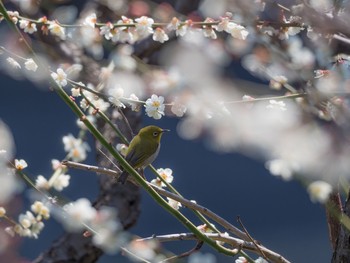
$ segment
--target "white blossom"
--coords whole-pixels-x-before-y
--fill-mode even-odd
[[[167,196],[168,203],[173,209],[178,210],[179,210],[180,207],[182,207],[182,204],[179,202],[172,199],[168,197]]]
[[[113,28],[113,24],[109,22],[108,21],[105,25],[100,27],[100,35],[103,35],[104,36],[106,40],[108,40],[112,39],[113,35],[112,32]]]
[[[330,195],[332,192],[332,186],[328,183],[324,181],[314,181],[308,186],[307,190],[309,194],[312,201],[312,202],[316,202],[325,203],[328,199]]]
[[[34,60],[30,58],[31,59],[27,59],[25,63],[24,62],[25,67],[27,70],[35,72],[36,71],[38,67],[37,65],[34,61]]]
[[[28,167],[28,166],[27,162],[23,159],[17,160],[19,159],[15,159],[15,168],[18,170],[22,170],[27,167]]]
[[[66,174],[61,174],[56,177],[52,184],[53,188],[58,191],[61,191],[69,185],[70,175]]]
[[[70,231],[77,231],[81,230],[85,228],[84,224],[89,224],[95,218],[96,214],[96,208],[92,207],[91,203],[88,199],[84,198],[82,198],[75,201],[64,206],[63,209],[65,212],[61,219],[62,219],[65,227]]]
[[[73,161],[78,162],[85,160],[87,155],[86,151],[90,150],[88,144],[81,139],[80,138],[76,138],[71,134],[68,135],[63,137],[62,142],[63,140],[64,146],[64,150],[68,153],[67,157],[72,159]]]
[[[65,32],[65,28],[64,28],[57,23],[58,22],[52,21],[47,22],[49,23],[48,29],[50,30],[51,34],[52,34],[58,37],[63,40],[67,39],[66,38]]]
[[[162,28],[158,27],[157,27],[154,32],[153,35],[153,40],[158,42],[163,43],[169,40],[169,37],[168,36]]]
[[[125,105],[119,100],[123,98],[124,94],[124,89],[118,86],[114,86],[113,88],[108,89],[109,101],[115,105],[115,106],[125,108]]]
[[[285,111],[287,110],[286,105],[283,101],[269,100],[269,104],[265,107],[268,109],[276,110]]]
[[[21,19],[19,22],[19,24],[20,28],[24,30],[24,32],[31,34],[37,31],[36,24],[24,19]]]
[[[84,25],[86,25],[92,28],[96,28],[95,27],[97,20],[97,18],[95,13],[93,13],[91,14],[85,18],[84,23]]]
[[[41,189],[48,190],[50,187],[48,180],[43,176],[42,175],[38,175],[38,177],[36,179],[35,184],[36,188]]]
[[[57,72],[53,72],[51,73],[51,77],[54,79],[57,84],[63,87],[67,85],[67,76],[63,69],[58,67]]]
[[[164,97],[160,96],[158,97],[157,95],[153,94],[150,98],[146,100],[145,107],[146,113],[149,117],[153,117],[155,119],[160,119],[164,114],[165,105],[164,104]]]
[[[45,219],[49,219],[50,215],[50,211],[48,207],[41,202],[39,201],[35,201],[31,206],[31,210],[36,214],[41,216]]]
[[[265,165],[266,167],[270,172],[271,174],[276,176],[280,176],[285,180],[291,180],[293,175],[297,170],[298,172],[298,166],[295,164],[290,163],[281,159],[276,159],[268,161]]]
[[[225,31],[230,34],[231,34],[232,37],[242,40],[245,40],[249,34],[249,33],[246,29],[246,28],[233,22],[229,22],[227,25],[227,29]]]
[[[157,172],[168,184],[172,183],[173,179],[172,170],[170,168],[162,169],[164,168],[160,168],[156,170],[158,171]],[[157,177],[151,181],[151,183],[160,187],[165,187],[166,185]]]
[[[134,93],[130,95],[128,99],[129,100],[128,102],[131,107],[132,111],[139,111],[140,109],[141,104],[137,101],[139,101],[139,99]]]
[[[20,64],[14,59],[11,57],[9,57],[6,59],[10,66],[11,66],[15,69],[21,68]]]
[[[187,111],[187,107],[184,105],[178,102],[178,100],[175,100],[172,104],[171,108],[171,112],[175,114],[178,117],[183,117],[183,116],[186,112]]]
[[[143,17],[137,18],[135,19],[136,23],[136,29],[137,33],[141,36],[146,36],[149,34],[153,33],[153,29],[152,26],[154,22],[154,20],[153,19],[146,16],[141,16]]]

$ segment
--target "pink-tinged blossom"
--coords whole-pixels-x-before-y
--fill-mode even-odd
[[[21,19],[19,23],[20,28],[24,30],[24,32],[31,34],[37,31],[36,24],[31,22],[27,20]]]
[[[51,34],[56,36],[63,40],[67,39],[66,38],[65,32],[65,28],[64,28],[57,23],[58,22],[52,21],[48,21],[49,24],[48,28]]]
[[[162,28],[159,27],[155,29],[154,33],[152,39],[153,37],[153,40],[161,43],[165,43],[164,42],[169,40],[169,37],[168,36]]]
[[[143,17],[137,18],[135,19],[136,23],[136,29],[137,33],[141,36],[146,36],[153,33],[153,30],[152,25],[154,24],[154,20],[153,19],[146,16],[141,16]]]
[[[100,35],[103,35],[104,36],[106,40],[108,40],[112,39],[113,35],[113,33],[116,33],[113,30],[113,24],[109,22],[108,21],[105,25],[100,27]]]
[[[96,28],[95,27],[97,20],[97,18],[95,13],[93,13],[91,14],[85,18],[84,25],[86,25],[92,28]]]

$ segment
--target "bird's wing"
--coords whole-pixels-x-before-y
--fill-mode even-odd
[[[135,145],[127,155],[126,157],[126,161],[132,166],[137,169],[137,168],[141,168],[142,166],[146,166],[151,162],[153,158],[151,157],[156,153],[158,146],[159,145],[150,145],[146,143],[141,146],[140,144]],[[148,151],[145,151],[144,147],[148,147]],[[138,147],[142,147],[141,149]]]

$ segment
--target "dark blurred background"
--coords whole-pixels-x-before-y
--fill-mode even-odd
[[[177,119],[165,117],[158,121],[145,117],[143,125],[154,124],[172,130],[163,139],[161,154],[155,162],[155,167],[169,168],[173,170],[174,180],[173,184],[186,198],[195,200],[200,204],[210,209],[237,226],[236,219],[238,214],[251,235],[267,247],[279,253],[292,262],[330,262],[331,252],[328,236],[324,208],[317,204],[312,204],[304,188],[295,182],[285,182],[270,175],[262,163],[238,154],[220,154],[207,149],[202,141],[183,141],[176,133]],[[78,132],[75,116],[54,92],[40,90],[27,81],[16,81],[0,73],[1,92],[0,101],[0,117],[10,128],[15,140],[16,148],[16,158],[24,158],[30,166],[25,170],[33,181],[39,173],[48,178],[52,173],[51,166],[51,158],[62,159],[65,155],[63,148],[62,137],[70,132],[76,136]],[[147,194],[143,193],[142,204],[142,213],[136,226],[131,229],[132,233],[145,237],[155,234],[165,234],[187,232],[184,227],[154,202]],[[53,220],[49,220],[38,240],[28,239],[21,241],[19,253],[24,259],[32,260],[42,251],[47,249],[52,241],[59,237],[63,230],[60,225]],[[62,194],[72,200],[82,197],[87,197],[94,201],[98,191],[97,176],[93,173],[70,170],[71,184]],[[163,245],[170,250],[179,253],[191,248],[196,244],[190,241],[181,241]],[[130,262],[126,258],[118,256],[104,256],[98,261],[103,263],[114,262]],[[202,251],[214,253],[217,257],[217,262],[233,262],[232,258],[220,255],[205,245]],[[18,209],[18,213],[29,209],[29,190],[22,194],[23,204]],[[95,153],[92,149],[86,163],[95,164]],[[152,173],[145,171],[148,178],[152,177]],[[89,144],[93,148],[93,141],[89,137]],[[193,219],[190,212],[184,213]]]

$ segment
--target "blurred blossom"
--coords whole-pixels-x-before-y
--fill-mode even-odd
[[[95,217],[97,212],[95,208],[91,204],[89,200],[85,198],[81,198],[72,203],[66,204],[63,208],[64,212],[62,211],[59,212],[58,217],[62,222],[66,229],[73,232],[80,231],[85,228],[84,224],[90,224]]]
[[[163,94],[167,94],[170,90],[175,88],[178,84],[181,78],[178,73],[174,70],[164,71],[166,70],[152,70],[145,75],[145,79],[148,85],[149,89],[153,92]]]
[[[114,105],[117,107],[125,108],[126,106],[122,103],[120,99],[122,99],[124,95],[124,89],[118,86],[114,86],[116,87],[110,88],[108,89],[109,101]]]
[[[86,99],[82,99],[80,102],[80,106],[83,110],[87,110],[88,109],[90,114],[94,114],[95,113],[95,109],[90,105],[90,103],[94,105],[99,111],[104,112],[110,107],[110,103],[106,102],[105,100],[94,94],[90,92],[86,91],[83,91],[84,94],[88,100],[88,102]],[[96,90],[94,86],[93,85],[89,83],[87,86],[89,89]]]
[[[65,28],[61,27],[58,23],[54,21],[50,21],[49,24],[48,28],[50,31],[50,33],[58,37],[63,40],[67,39],[66,38]]]
[[[38,177],[36,179],[35,183],[35,187],[39,189],[48,190],[50,189],[50,186],[48,181],[44,176],[40,175],[38,175]]]
[[[97,22],[97,18],[95,13],[92,13],[86,17],[83,24],[87,26],[89,26],[93,28],[95,28],[96,22]]]
[[[124,97],[127,98],[132,94],[135,94],[136,96],[141,98],[145,96],[145,84],[143,79],[137,74],[132,72],[126,71],[122,71],[118,70],[120,71],[115,71],[108,79],[106,84],[106,88],[107,90],[112,89],[117,85],[124,90]]]
[[[176,98],[174,102],[172,104],[171,108],[171,112],[177,116],[178,117],[183,117],[186,112],[187,109],[185,105],[180,102],[178,98]]]
[[[101,37],[99,29],[86,26],[82,27],[80,27],[78,33],[77,31],[73,37],[72,36],[72,41],[73,41],[77,42],[80,46],[84,47],[94,58],[98,60],[102,59],[104,53],[102,45],[102,37]]]
[[[7,11],[7,12],[14,24],[17,24],[19,15],[19,12],[17,11]]]
[[[73,64],[72,64],[65,68],[65,72],[67,75],[69,79],[74,80],[79,79],[81,73],[83,69],[83,66],[81,64],[77,63]],[[81,81],[80,84],[82,84]]]
[[[136,25],[136,30],[138,34],[142,37],[146,36],[154,32],[153,31],[152,25],[154,24],[154,20],[153,19],[146,16],[141,16],[143,17],[137,18],[135,19]]]
[[[239,256],[235,261],[235,263],[248,263],[249,262],[245,257],[241,256]]]
[[[87,128],[83,121],[79,119],[77,119],[77,125],[80,129],[87,130]],[[86,117],[90,123],[92,123],[94,126],[96,122],[96,117],[93,115],[87,115]]]
[[[107,22],[105,25],[100,27],[100,35],[103,35],[104,36],[106,40],[110,40],[113,37],[112,30],[114,26],[113,25],[111,22]]]
[[[332,1],[328,0],[310,0],[310,5],[315,9],[320,12],[325,12],[330,11],[333,6]]]
[[[127,153],[128,147],[127,145],[123,144],[117,144],[116,148],[118,151],[119,152],[125,157]]]
[[[131,107],[132,111],[134,111],[138,112],[140,110],[141,106],[141,102],[139,102],[139,99],[133,92],[128,99],[128,103]]]
[[[342,82],[342,77],[336,72],[327,73],[325,76],[323,70],[321,74],[321,70],[316,72],[317,79],[315,80],[316,86],[317,89],[321,92],[326,94],[330,94],[339,92],[343,92],[345,87],[346,87]]]
[[[95,216],[91,222],[91,227],[94,231],[94,234],[92,240],[94,244],[102,249],[107,253],[111,254],[115,254],[119,252],[121,246],[126,246],[129,240],[129,236],[123,229],[122,225],[119,223],[115,209],[107,207],[103,207],[96,211]]]
[[[200,8],[199,7],[200,11],[205,15],[203,16],[214,17],[218,17],[222,15],[227,11],[227,7],[228,1],[219,1],[203,0],[205,1],[201,1]]]
[[[312,202],[316,202],[325,203],[328,199],[333,190],[332,191],[332,187],[329,183],[322,181],[314,181],[308,186],[307,190],[309,194],[312,201]]]
[[[277,110],[285,111],[287,110],[286,105],[282,100],[278,101],[274,100],[269,100],[269,104],[265,107],[268,109]]]
[[[9,57],[6,59],[8,63],[12,68],[17,69],[21,68],[20,64],[14,59],[11,57]]]
[[[158,27],[157,27],[154,32],[153,35],[153,40],[158,42],[163,43],[169,40],[169,37],[168,36],[162,28]]]
[[[140,258],[147,261],[154,262],[160,262],[166,258],[162,255],[158,255],[156,251],[159,251],[159,245],[156,241],[152,240],[142,241],[136,240],[134,240],[128,244],[127,249],[131,252],[130,259],[134,260],[135,259],[135,255]]]
[[[63,69],[58,67],[57,72],[53,72],[51,73],[51,77],[54,79],[57,84],[63,87],[67,85],[67,82],[68,84],[66,77],[67,79],[67,76]]]
[[[298,172],[298,166],[295,164],[289,163],[283,160],[279,159],[275,159],[276,160],[267,161],[265,165],[268,170],[269,170],[271,174],[276,176],[280,176],[285,180],[287,181],[292,179],[293,174],[296,172]]]
[[[126,0],[117,0],[119,1],[111,0],[99,0],[99,2],[105,5],[110,9],[115,12],[124,13],[126,13],[127,5]]]
[[[64,150],[68,153],[67,158],[71,158],[73,161],[78,162],[85,160],[87,155],[86,151],[89,151],[90,149],[87,143],[83,141],[83,140],[79,138],[76,138],[71,134],[68,135],[63,137],[62,142],[63,140],[64,146]]]
[[[36,71],[38,67],[36,63],[35,63],[33,59],[27,59],[25,63],[25,66],[27,70],[35,72]]]
[[[19,22],[19,24],[20,28],[24,30],[24,32],[25,32],[29,34],[31,34],[37,31],[36,24],[31,22],[27,20],[21,19]]]
[[[51,20],[56,20],[63,24],[72,24],[76,23],[76,21],[78,13],[78,8],[74,5],[62,5],[60,6],[56,6],[53,10],[53,12],[50,17],[53,19]]]
[[[52,184],[53,188],[58,191],[61,191],[69,185],[70,177],[70,175],[66,174],[60,174],[57,176],[55,176]]]
[[[38,3],[34,1],[30,0],[11,0],[14,2],[19,5],[20,10],[31,15],[34,15],[38,10]]]
[[[296,37],[294,37],[289,39],[289,43],[288,52],[290,56],[295,67],[304,68],[312,68],[314,64],[315,60],[314,54],[307,48],[302,46],[302,42],[300,38]]]
[[[133,71],[137,68],[137,64],[136,60],[132,57],[133,51],[134,53],[133,47],[127,44],[123,44],[125,45],[119,45],[116,49],[116,51],[112,53],[111,58],[115,66],[121,69],[129,71]]]
[[[216,258],[213,254],[207,253],[202,253],[198,252],[190,255],[188,259],[188,263],[215,263],[217,262]]]

